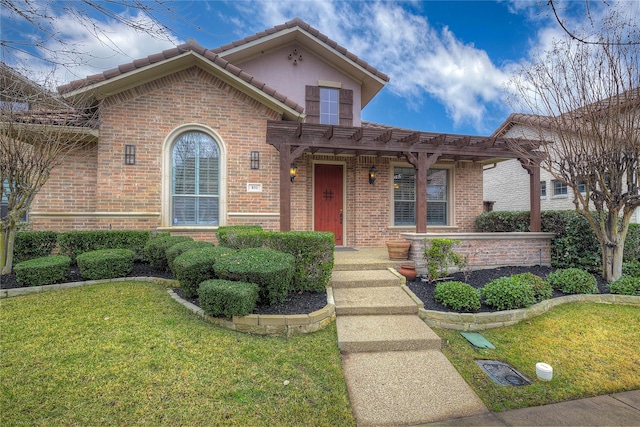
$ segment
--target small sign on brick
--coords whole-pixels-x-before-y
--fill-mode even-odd
[[[247,192],[262,192],[262,184],[260,183],[247,183]]]

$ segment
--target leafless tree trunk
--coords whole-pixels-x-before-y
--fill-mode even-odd
[[[4,65],[0,69],[0,172],[0,187],[1,193],[7,204],[7,214],[1,218],[0,241],[0,274],[9,274],[12,270],[15,236],[21,219],[27,211],[35,196],[46,182],[53,168],[59,165],[67,155],[82,147],[92,144],[97,135],[94,129],[97,125],[95,118],[96,109],[86,105],[79,104],[69,105],[42,87],[31,82]]]
[[[611,282],[621,276],[624,243],[632,213],[640,206],[639,176],[640,172],[640,45],[622,42],[638,36],[638,29],[635,22],[620,22],[613,16],[604,25],[600,44],[589,44],[572,37],[556,42],[554,49],[538,57],[533,64],[523,66],[520,73],[512,82],[514,108],[532,114],[514,115],[524,132],[534,132],[538,138],[553,142],[542,148],[543,158],[541,166],[552,174],[553,178],[573,189],[575,209],[591,224],[602,247],[603,278]]]

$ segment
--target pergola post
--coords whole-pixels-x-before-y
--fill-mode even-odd
[[[291,152],[291,146],[286,144],[281,144],[279,150],[280,156],[280,231],[291,231],[291,183],[290,174]]]
[[[530,180],[529,179],[530,191],[530,223],[529,232],[541,232],[541,214],[540,195],[541,197],[540,188],[540,166],[538,162],[531,159],[519,159],[522,166],[528,172]]]
[[[416,233],[427,233],[427,170],[436,162],[440,155],[441,150],[438,150],[430,156],[425,152],[418,152],[417,157],[412,153],[406,153],[408,161],[416,168],[417,183],[416,181]]]

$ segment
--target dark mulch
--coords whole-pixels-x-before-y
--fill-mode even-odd
[[[466,278],[463,272],[451,274],[449,280],[465,282],[477,289],[481,288],[492,280],[502,277],[506,277],[517,274],[529,272],[540,277],[544,278],[551,272],[557,268],[540,266],[522,267],[511,266],[491,269],[476,270],[470,273]],[[424,282],[419,277],[412,281],[406,284],[418,298],[424,302],[424,309],[449,312],[454,311],[434,300],[434,295],[435,284]],[[595,275],[600,293],[609,293],[609,289],[605,280],[600,275]],[[479,312],[489,312],[496,311],[495,308],[482,304]],[[567,295],[555,289],[552,298],[560,297]]]
[[[297,314],[307,314],[325,307],[327,303],[326,292],[315,293],[313,292],[292,292],[288,296],[286,301],[281,304],[270,306],[258,306],[254,311],[255,314],[280,314],[284,315]],[[173,273],[155,268],[147,263],[139,262],[135,262],[132,271],[125,277],[155,277],[173,279]],[[9,289],[22,287],[18,283],[15,277],[15,272],[8,275],[0,276],[0,289]],[[86,280],[81,276],[78,268],[75,266],[71,268],[66,280],[61,281],[61,283],[77,282]],[[174,289],[179,295],[197,305],[198,305],[198,299],[187,299],[181,289]]]

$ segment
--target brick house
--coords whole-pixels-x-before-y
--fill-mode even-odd
[[[336,246],[382,246],[390,240],[423,238],[428,233],[473,233],[474,218],[483,211],[483,166],[499,159],[516,157],[502,138],[428,133],[361,121],[361,111],[386,84],[390,78],[301,20],[297,19],[215,49],[206,49],[193,41],[58,88],[66,99],[90,99],[98,109],[100,127],[91,134],[92,142],[56,169],[34,202],[29,216],[36,229],[141,229],[160,230],[212,240],[219,225],[258,224],[268,230],[313,230],[334,232]],[[521,141],[526,146],[535,147],[535,142]]]
[[[496,211],[524,211],[529,210],[531,202],[529,196],[530,192],[528,175],[517,160],[513,159],[485,167],[483,188],[484,198],[492,207]],[[540,210],[575,210],[574,195],[572,188],[555,179],[550,172],[540,169]],[[527,122],[534,116],[523,114],[513,114],[494,132],[493,137],[516,138],[529,134],[533,139],[536,132]],[[631,218],[631,223],[640,223],[640,209],[636,209]],[[553,134],[549,134],[548,139],[553,141]]]

